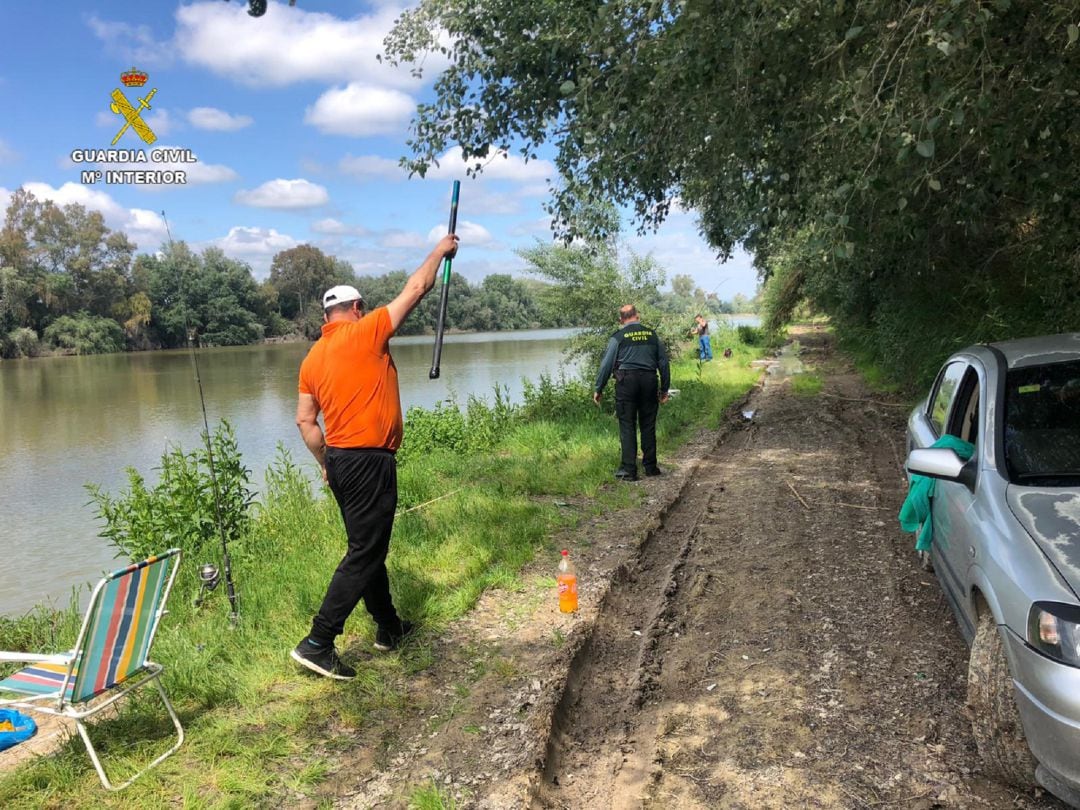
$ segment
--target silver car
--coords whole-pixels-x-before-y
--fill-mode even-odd
[[[908,472],[936,479],[929,507],[932,535],[929,559],[970,646],[968,701],[975,739],[987,772],[1012,784],[1031,785],[1033,780],[1075,807],[1080,807],[1080,445],[1080,337],[1078,333],[973,346],[954,355],[944,364],[927,399],[914,410],[908,422]],[[931,448],[945,433],[970,443],[973,454],[967,462],[953,449]]]

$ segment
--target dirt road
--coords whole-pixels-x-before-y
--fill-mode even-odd
[[[640,509],[596,520],[584,530],[592,542],[581,560],[586,587],[581,614],[568,618],[553,612],[550,587],[537,573],[521,595],[492,594],[439,645],[438,664],[408,689],[416,707],[414,720],[381,739],[381,754],[343,771],[334,787],[340,806],[405,806],[408,786],[429,784],[464,807],[507,808],[933,808],[1060,808],[1060,804],[1038,791],[1011,791],[983,777],[964,713],[967,651],[933,576],[922,572],[895,519],[904,491],[901,463],[905,411],[869,392],[819,331],[802,334],[803,359],[826,379],[821,394],[797,397],[783,380],[768,380],[741,409],[755,411],[749,422],[738,415],[669,462],[670,476],[636,485],[652,487]]]

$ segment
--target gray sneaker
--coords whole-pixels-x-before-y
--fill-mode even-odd
[[[341,680],[350,680],[356,677],[356,670],[341,661],[333,644],[320,647],[313,646],[305,637],[290,654],[293,659],[302,666],[325,677]]]

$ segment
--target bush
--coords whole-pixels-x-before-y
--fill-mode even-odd
[[[125,345],[125,337],[122,327],[114,320],[82,312],[74,316],[63,315],[47,327],[44,333],[45,340],[54,347],[81,355],[119,352],[123,350]]]
[[[464,413],[454,401],[438,403],[432,411],[419,407],[411,407],[405,416],[404,437],[398,456],[401,463],[436,450],[446,449],[461,453],[484,451],[493,448],[506,430],[519,418],[520,410],[509,402],[507,389],[496,385],[494,392],[494,404],[489,405],[482,399],[470,395]]]
[[[212,437],[213,471],[205,446],[188,454],[179,447],[168,449],[161,458],[159,482],[150,489],[135,468],[128,468],[128,489],[113,497],[94,484],[87,485],[98,518],[105,523],[99,534],[127,558],[138,560],[172,547],[178,547],[197,560],[217,557],[222,533],[228,542],[239,541],[249,524],[254,493],[250,485],[251,473],[243,464],[232,428],[224,419]],[[219,492],[215,498],[214,478]],[[218,514],[218,500],[220,504],[220,529]]]
[[[4,354],[11,357],[34,357],[40,354],[41,349],[39,337],[33,329],[21,327],[13,330],[8,334]]]
[[[537,383],[525,380],[523,393],[524,403],[524,416],[525,420],[542,419],[557,419],[591,413],[595,409],[591,402],[592,389],[590,384],[580,380],[572,380],[562,377],[556,382],[547,373],[542,373]]]
[[[766,337],[764,332],[761,328],[745,325],[738,325],[736,329],[739,341],[744,345],[754,347],[759,347],[765,345]]]

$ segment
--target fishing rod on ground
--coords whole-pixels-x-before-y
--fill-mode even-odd
[[[211,477],[217,523],[222,549],[222,559],[225,577],[226,591],[230,606],[230,625],[236,626],[238,619],[237,597],[232,576],[227,540],[223,522],[220,493],[215,464],[196,346],[196,331],[190,326],[187,303],[183,297],[183,270],[178,268],[180,297],[184,315],[185,332],[191,352],[199,396],[204,427],[204,437]],[[216,589],[220,581],[220,573],[215,565],[208,563],[201,566],[198,573],[200,582],[200,591],[194,602],[196,608],[200,606],[208,593]],[[160,213],[166,228],[170,247],[174,244],[164,209]]]
[[[439,379],[442,348],[448,307],[449,286],[450,282],[452,259],[448,255],[444,260],[440,301],[437,316],[436,332],[432,365],[429,375],[430,379]],[[448,233],[455,234],[459,199],[460,181],[455,180],[453,184]]]

